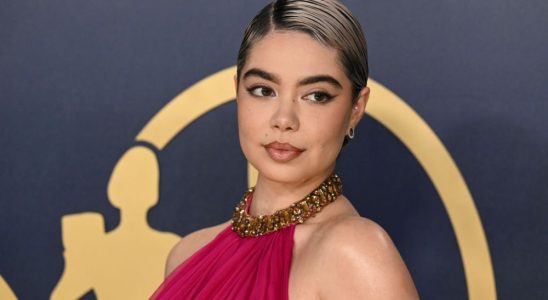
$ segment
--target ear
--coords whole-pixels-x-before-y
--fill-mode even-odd
[[[352,108],[350,121],[349,128],[355,128],[363,116],[365,112],[365,108],[367,103],[369,99],[370,91],[369,87],[365,86],[359,93],[357,101],[353,104]]]

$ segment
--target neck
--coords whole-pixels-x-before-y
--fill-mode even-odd
[[[314,190],[319,187],[322,182],[334,171],[331,169],[316,176],[299,181],[293,182],[281,182],[272,180],[260,174],[259,174],[253,195],[252,204],[249,213],[254,216],[263,215],[268,215],[272,214],[278,210],[286,208],[296,202],[301,200]]]

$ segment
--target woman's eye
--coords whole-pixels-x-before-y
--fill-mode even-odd
[[[250,93],[255,96],[262,97],[271,97],[275,96],[275,92],[271,89],[267,87],[261,86],[256,86],[258,87],[253,87],[248,89],[249,93]]]
[[[314,102],[323,103],[327,102],[333,98],[331,95],[324,92],[314,92],[302,97],[306,100],[312,101]]]

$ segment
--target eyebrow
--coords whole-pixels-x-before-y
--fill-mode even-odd
[[[329,75],[315,75],[303,79],[299,81],[298,85],[307,85],[316,83],[321,82],[325,82],[330,84],[342,90],[342,84],[337,80],[333,77]],[[256,76],[275,83],[279,83],[279,78],[275,75],[264,70],[257,68],[253,68],[244,73],[243,78],[244,79],[252,76]]]
[[[259,77],[272,82],[279,83],[279,79],[274,75],[268,72],[258,68],[253,68],[244,73],[243,78],[244,79],[253,76]]]
[[[317,75],[309,77],[308,77],[304,79],[299,82],[299,85],[307,85],[320,82],[326,82],[340,89],[342,89],[342,84],[337,80],[333,77],[328,75]]]

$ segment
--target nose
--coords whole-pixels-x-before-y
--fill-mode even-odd
[[[298,130],[299,126],[299,121],[297,109],[297,104],[293,101],[289,100],[285,101],[279,98],[278,104],[276,110],[271,118],[270,124],[272,128],[279,130],[283,132],[290,131],[294,131]]]

